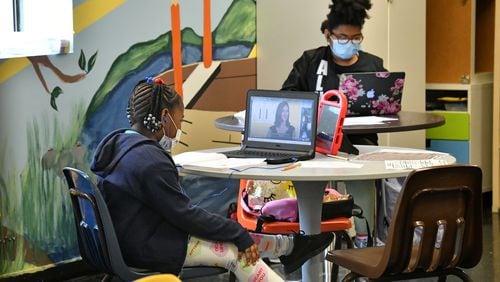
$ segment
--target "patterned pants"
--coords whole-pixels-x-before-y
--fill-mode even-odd
[[[238,261],[238,252],[237,248],[234,244],[226,242],[213,242],[191,237],[188,245],[188,249],[184,266],[212,266],[223,267],[229,270],[235,274],[239,281],[257,282],[258,281],[267,281],[271,282],[278,281],[284,281],[284,279],[274,272],[266,263],[259,259],[255,265],[245,266],[246,262],[245,257]],[[285,235],[269,235],[250,233],[260,252],[261,257],[276,258],[280,256],[289,254],[293,248],[293,237]]]

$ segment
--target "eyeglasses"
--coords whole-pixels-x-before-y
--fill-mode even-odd
[[[354,37],[350,38],[346,36],[341,35],[339,36],[332,33],[333,34],[329,37],[333,40],[337,40],[338,43],[343,45],[346,44],[350,41],[355,44],[360,44],[363,40],[363,35],[355,35]]]

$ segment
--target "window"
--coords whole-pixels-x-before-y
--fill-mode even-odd
[[[0,58],[20,57],[66,53],[72,52],[73,46],[73,21],[72,0],[0,0]]]

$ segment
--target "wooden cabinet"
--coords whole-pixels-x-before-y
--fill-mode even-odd
[[[494,12],[495,0],[428,0],[426,8],[426,83],[469,83],[476,73],[489,72],[493,71]]]
[[[427,109],[436,110],[428,104],[434,102],[442,96],[462,97],[466,99],[465,108],[461,111],[443,109],[433,112],[445,116],[446,124],[440,127],[428,130],[426,134],[428,147],[451,153],[456,157],[458,162],[469,163],[479,165],[483,171],[483,191],[492,191],[492,137],[493,127],[492,122],[493,84],[494,18],[495,0],[427,0],[426,12],[426,93]]]

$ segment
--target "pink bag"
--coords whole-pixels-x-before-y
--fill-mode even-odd
[[[249,207],[247,201],[248,196],[245,190],[244,192],[243,190],[242,197],[240,200],[240,204],[244,210],[248,213],[253,215],[262,220],[267,222],[274,221],[281,221],[298,222],[298,206],[296,198],[286,198],[272,201],[265,203],[261,210],[254,210]]]
[[[297,222],[298,220],[298,209],[297,198],[283,198],[285,199],[274,200],[266,203],[261,210],[261,217],[268,218],[276,221],[280,221]]]

